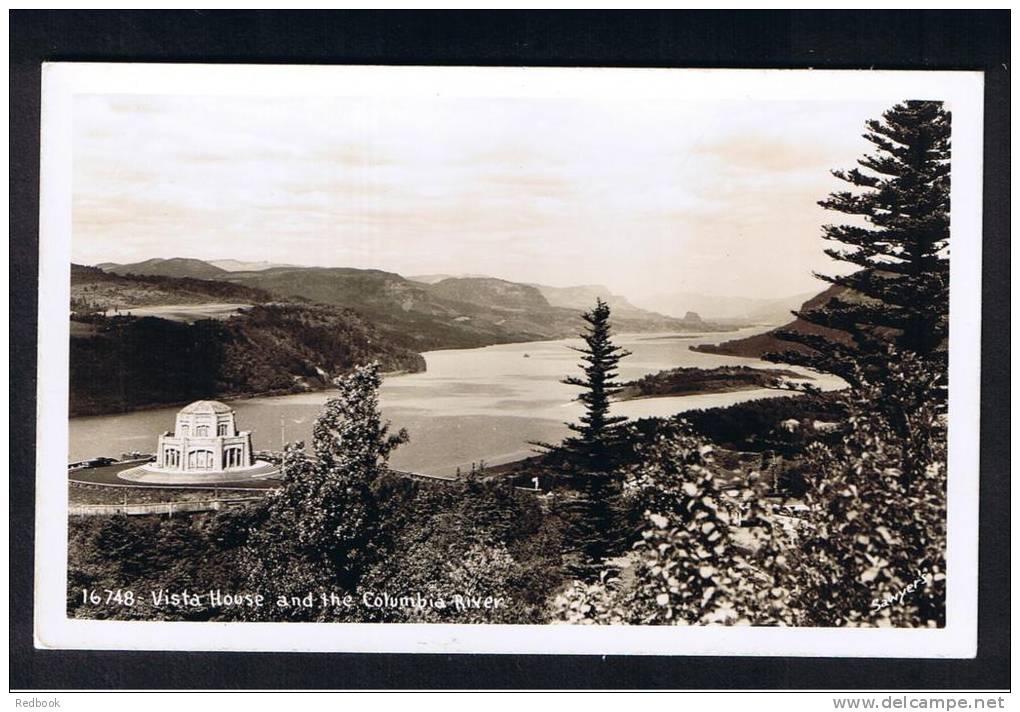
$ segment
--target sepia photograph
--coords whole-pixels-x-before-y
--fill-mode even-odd
[[[54,364],[40,390],[36,636],[44,647],[585,652],[966,656],[976,649],[977,400],[981,226],[981,74],[969,73],[56,64],[44,66],[40,361]],[[151,623],[144,640],[120,624]]]

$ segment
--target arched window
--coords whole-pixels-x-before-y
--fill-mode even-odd
[[[206,450],[196,450],[188,453],[188,465],[189,469],[212,469],[214,465],[213,455],[212,451]]]

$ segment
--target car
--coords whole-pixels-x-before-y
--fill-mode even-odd
[[[85,464],[89,467],[101,467],[110,465],[117,462],[117,458],[103,457],[98,457],[88,460]]]

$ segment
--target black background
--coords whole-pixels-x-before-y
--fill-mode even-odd
[[[1009,681],[1009,237],[1009,11],[467,12],[410,12],[10,11],[10,145],[10,542],[10,684],[12,689],[213,688],[575,688],[1009,688]],[[42,651],[33,649],[32,626],[37,295],[40,62],[60,60],[189,62],[792,68],[963,69],[985,71],[984,219],[980,522],[979,647],[976,660],[659,657],[376,655]]]

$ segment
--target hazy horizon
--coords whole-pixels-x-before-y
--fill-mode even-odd
[[[114,260],[100,260],[89,263],[78,263],[93,267],[104,264],[134,264],[156,259],[165,260],[180,259],[197,260],[211,264],[226,262],[271,264],[272,267],[302,269],[309,268],[338,269],[351,268],[346,265],[326,265],[303,263],[277,263],[266,260],[252,260],[242,257],[202,258],[185,255],[175,255],[168,257],[157,257],[147,258],[127,263]],[[537,282],[532,280],[518,280],[501,277],[497,275],[468,272],[455,273],[429,272],[406,274],[380,268],[354,267],[353,269],[375,270],[397,274],[407,279],[440,276],[462,279],[471,278],[491,278],[505,281],[559,288],[582,287],[609,287],[605,282],[566,282],[559,284]],[[780,299],[807,294],[812,294],[828,286],[819,280],[815,281],[820,285],[819,290],[812,290],[790,293],[778,293],[773,296],[749,297],[738,295],[716,294],[705,292],[688,292],[707,297],[731,297],[735,299],[766,300]],[[262,271],[266,267],[248,271]],[[229,272],[246,270],[226,270]],[[629,296],[624,293],[620,296]]]
[[[888,107],[882,103],[804,102],[708,102],[469,98],[249,98],[206,96],[81,95],[75,99],[72,259],[87,264],[179,257],[383,270],[403,275],[472,274],[559,287],[598,284],[641,305],[674,293],[761,299],[782,298],[824,289],[811,272],[834,272],[839,266],[822,253],[821,224],[838,219],[815,204],[842,184],[828,171],[852,166],[869,145],[861,136],[865,122]]]

